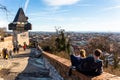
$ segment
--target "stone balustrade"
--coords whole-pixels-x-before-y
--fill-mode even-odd
[[[62,58],[52,54],[45,52],[43,52],[44,58],[45,56],[46,60],[47,58],[51,65],[52,64],[54,66],[59,73],[64,79],[65,80],[120,80],[120,77],[114,75],[104,72],[100,75],[95,77],[89,77],[80,73],[75,70],[72,70],[72,75],[70,76],[68,76],[68,72],[71,65],[71,64],[70,60]]]

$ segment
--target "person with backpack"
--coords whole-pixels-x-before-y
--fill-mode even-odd
[[[8,49],[6,47],[5,49],[5,53],[4,51],[5,57],[6,61],[9,57],[8,53]]]
[[[14,55],[16,52],[16,47],[14,47],[13,49]]]
[[[89,56],[86,58],[80,61],[82,62],[77,66],[76,70],[77,68],[77,72],[78,70],[79,72],[84,74],[88,76],[95,76],[100,75],[103,71],[103,62],[100,58],[101,54],[102,56],[102,51],[100,49],[96,49],[94,52],[93,56]]]
[[[9,51],[9,57],[12,58],[13,58],[13,53],[11,48]]]
[[[25,43],[23,47],[24,51],[25,51],[27,46],[26,45]]]
[[[19,53],[19,46],[17,46],[16,49],[17,53]]]

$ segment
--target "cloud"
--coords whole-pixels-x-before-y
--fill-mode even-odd
[[[61,14],[59,15],[64,14],[68,14],[69,12],[70,11],[65,9],[61,10],[63,9],[59,10],[49,9],[45,9],[47,10],[43,10],[38,12],[29,13],[28,16],[32,16],[36,17],[34,16],[39,17],[44,17],[48,16],[46,17],[58,15]]]
[[[96,5],[88,4],[79,4],[75,6],[82,7],[92,7]]]
[[[112,1],[120,2],[120,0],[114,0]]]
[[[81,0],[44,0],[46,4],[50,5],[51,6],[57,7],[58,5],[58,7],[66,5],[70,5],[75,4]]]
[[[4,20],[0,19],[0,27],[7,27],[8,25],[8,21],[7,21],[3,19]]]
[[[29,2],[29,0],[26,0],[24,7],[24,12],[26,12]]]
[[[104,11],[116,9],[120,9],[120,5],[118,5],[116,6],[108,7],[103,9]]]

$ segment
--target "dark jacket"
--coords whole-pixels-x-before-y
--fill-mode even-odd
[[[80,64],[81,60],[82,59],[79,59],[73,55],[70,55],[71,62],[72,66],[75,66],[76,67]]]
[[[95,60],[94,57],[88,57],[82,60],[81,61],[80,65],[77,66],[77,70],[82,73],[89,76],[95,76],[100,75],[103,71],[103,61],[99,59],[100,60]]]

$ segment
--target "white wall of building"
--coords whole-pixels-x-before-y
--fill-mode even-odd
[[[18,46],[20,44],[22,47],[24,45],[24,41],[28,46],[29,44],[29,35],[28,31],[24,31],[26,32],[19,33],[17,34]]]

